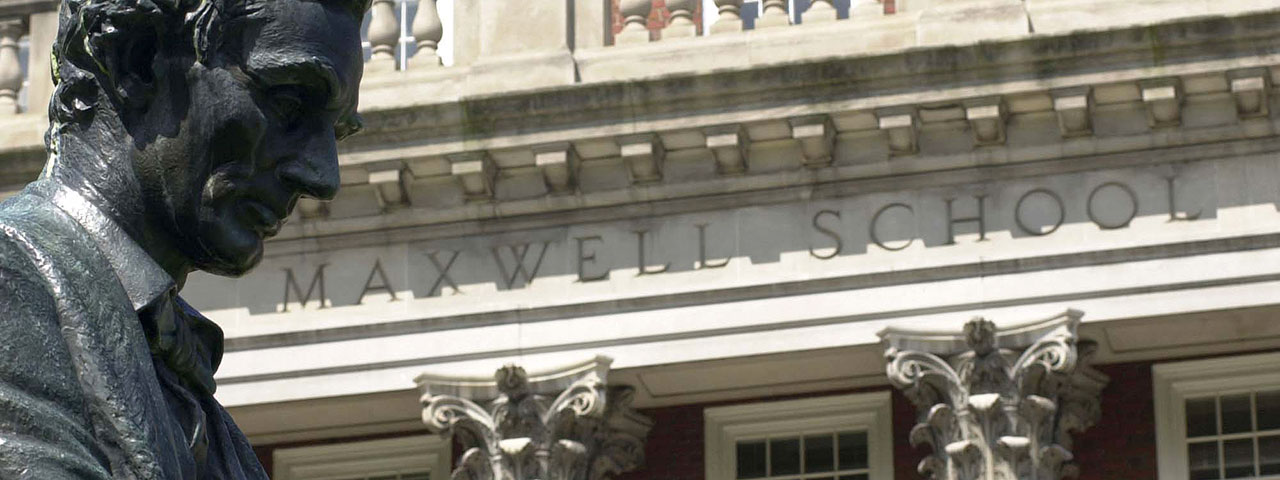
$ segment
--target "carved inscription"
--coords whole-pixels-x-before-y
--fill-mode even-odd
[[[562,241],[549,240],[473,248],[459,247],[410,252],[408,269],[419,272],[414,285],[403,285],[404,277],[389,275],[387,258],[374,259],[362,284],[341,285],[336,305],[326,291],[325,265],[283,268],[283,299],[277,311],[288,312],[292,308],[327,308],[337,305],[364,305],[369,294],[379,292],[389,301],[401,300],[407,289],[423,297],[465,294],[468,285],[486,281],[506,290],[529,288],[540,275],[571,275],[576,284],[609,281],[616,270],[630,271],[639,277],[662,276],[673,272],[722,269],[736,262],[754,263],[741,246],[751,233],[727,229],[723,223],[704,221],[685,226],[656,230],[651,228],[629,229],[619,232],[568,236]],[[766,233],[794,239],[785,229],[807,228],[807,243],[787,251],[806,251],[813,260],[825,261],[862,251],[863,245],[894,253],[915,246],[955,245],[966,232],[974,242],[986,242],[992,228],[1011,231],[1015,237],[1044,237],[1056,233],[1068,222],[1091,223],[1101,230],[1125,229],[1142,213],[1139,192],[1150,194],[1147,214],[1166,215],[1169,223],[1201,220],[1205,209],[1186,210],[1195,203],[1179,196],[1187,187],[1179,177],[1166,175],[1151,179],[1166,192],[1150,192],[1151,180],[1141,190],[1124,181],[1098,181],[1071,191],[1042,186],[1006,190],[1000,195],[981,193],[857,205],[866,214],[833,207],[811,209],[802,226],[793,223],[765,224]],[[864,237],[850,236],[854,233],[865,233]]]

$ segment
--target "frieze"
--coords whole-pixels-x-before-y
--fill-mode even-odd
[[[1214,220],[1219,207],[1232,207],[1218,197],[1218,171],[1211,165],[1187,165],[1176,168],[1161,167],[1109,172],[1091,172],[949,188],[860,195],[795,204],[751,207],[693,214],[547,228],[463,238],[397,244],[380,248],[340,249],[314,254],[269,258],[262,270],[238,281],[240,306],[210,298],[195,299],[207,309],[248,307],[250,314],[290,313],[359,305],[372,305],[441,297],[490,298],[543,288],[585,288],[594,284],[622,290],[638,281],[672,279],[675,286],[690,274],[746,277],[758,271],[764,278],[801,261],[846,269],[860,257],[897,255],[910,259],[913,251],[981,244],[998,249],[1039,237],[1071,242],[1084,231],[1113,231],[1140,236],[1170,225]]]

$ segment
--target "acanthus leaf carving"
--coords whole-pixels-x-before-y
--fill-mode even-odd
[[[1071,453],[1071,433],[1083,431],[1096,423],[1100,412],[1099,394],[1109,379],[1088,364],[1096,345],[1076,336],[1081,312],[1071,310],[1060,316],[998,330],[993,322],[977,317],[966,324],[962,332],[935,332],[888,328],[880,334],[886,344],[887,376],[918,409],[919,422],[910,434],[912,445],[928,444],[933,452],[919,464],[919,472],[928,478],[954,480],[1056,480],[1074,476],[1079,470]]]
[[[422,375],[417,380],[423,391],[423,420],[430,429],[458,439],[466,449],[452,474],[451,480],[605,480],[643,465],[644,440],[653,422],[631,408],[632,388],[607,385],[606,378],[610,359],[599,356],[590,362],[570,366],[559,370],[531,376],[520,366],[508,365],[496,370],[492,382]],[[461,395],[466,395],[485,402],[486,407]]]

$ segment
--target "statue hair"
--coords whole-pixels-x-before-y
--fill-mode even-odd
[[[117,82],[112,73],[118,71],[119,49],[132,45],[150,45],[149,49],[125,53],[131,55],[154,55],[186,49],[199,62],[210,65],[225,38],[229,38],[239,20],[262,8],[265,2],[277,0],[63,0],[59,16],[59,26],[51,60],[54,89],[49,107],[50,127],[45,139],[52,158],[57,156],[58,136],[78,125],[82,126],[92,119],[101,101],[110,102],[118,114],[126,116],[131,107],[129,100],[148,95],[149,79],[145,74],[141,82]],[[311,0],[335,4],[351,14],[359,22],[369,7],[370,0]]]

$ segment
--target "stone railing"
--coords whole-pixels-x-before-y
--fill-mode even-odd
[[[408,69],[411,63],[413,68],[429,68],[443,65],[437,51],[444,34],[444,30],[437,0],[377,0],[372,3],[365,40],[369,55],[366,71],[371,72]]]
[[[51,46],[57,30],[56,11],[57,2],[45,0],[36,1],[24,0],[0,0],[0,118],[25,113],[43,115],[52,87],[49,70],[49,57],[47,53],[33,55],[32,52],[47,52]]]
[[[574,11],[583,10],[584,4],[590,4],[586,15],[576,14],[569,33],[590,41],[577,43],[576,47],[581,48],[627,45],[800,24],[820,23],[844,19],[892,14],[897,11],[892,0],[828,0],[665,0],[573,0]],[[443,43],[454,45],[471,44],[475,47],[487,40],[477,34],[482,8],[464,1],[452,0],[375,0],[365,21],[364,41],[368,63],[367,72],[429,68],[454,64],[441,59],[443,52],[451,60],[454,54],[473,58],[465,52],[439,51]],[[445,40],[446,24],[459,24],[459,29],[451,32],[456,38]],[[650,17],[661,17],[657,23],[650,23]],[[804,8],[799,12],[792,13],[793,8]],[[704,9],[714,13],[702,16]],[[601,16],[598,22],[591,15]]]

